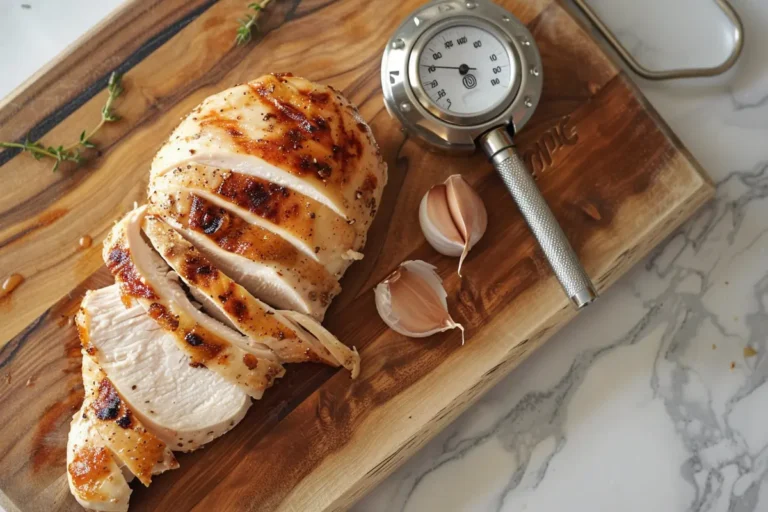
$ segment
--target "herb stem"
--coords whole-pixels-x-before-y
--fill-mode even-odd
[[[119,116],[115,114],[112,108],[113,101],[123,92],[120,75],[114,72],[110,75],[107,86],[108,97],[101,111],[101,118],[98,124],[90,131],[82,130],[78,141],[65,147],[61,145],[57,147],[53,146],[44,147],[39,141],[31,142],[27,139],[22,143],[0,141],[0,147],[20,149],[24,152],[29,152],[35,159],[39,160],[45,156],[54,160],[53,171],[57,170],[62,162],[73,162],[79,166],[84,160],[80,148],[87,149],[95,148],[95,144],[89,140],[108,122],[113,122],[119,120]]]
[[[16,148],[52,158],[58,159],[57,155],[40,147],[31,146],[20,143],[10,142],[4,142],[0,141],[0,147],[9,148]]]
[[[265,9],[271,0],[263,0],[260,2],[255,2],[248,5],[248,8],[256,12],[253,14],[248,14],[242,19],[238,20],[240,25],[237,31],[235,40],[237,45],[242,45],[248,43],[252,37],[252,29],[260,15],[260,12]]]

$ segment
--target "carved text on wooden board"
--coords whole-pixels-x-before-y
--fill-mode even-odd
[[[564,116],[559,123],[545,131],[534,144],[523,153],[523,157],[534,176],[546,170],[552,165],[554,154],[564,147],[575,145],[578,141],[578,136],[575,126],[569,126],[570,116]]]

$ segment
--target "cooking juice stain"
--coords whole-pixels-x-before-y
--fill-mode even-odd
[[[8,296],[24,281],[24,277],[17,273],[13,273],[5,279],[0,290],[0,299]]]

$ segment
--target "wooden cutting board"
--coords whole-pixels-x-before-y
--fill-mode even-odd
[[[26,281],[0,303],[0,501],[7,510],[67,510],[79,508],[68,492],[65,475],[65,444],[70,420],[82,397],[79,345],[70,320],[84,291],[113,282],[101,263],[99,242],[118,217],[144,199],[150,159],[180,118],[206,96],[271,71],[287,71],[336,86],[357,104],[371,125],[389,166],[390,180],[362,260],[354,265],[342,283],[344,290],[327,315],[326,325],[345,342],[360,348],[364,373],[353,383],[346,372],[314,365],[290,366],[287,377],[265,395],[235,430],[198,452],[178,457],[182,468],[157,478],[150,489],[136,487],[131,501],[134,510],[339,510],[356,501],[575,315],[498,177],[483,156],[459,157],[430,153],[407,138],[384,110],[379,81],[380,55],[391,32],[420,1],[282,0],[272,2],[261,22],[261,35],[244,48],[232,45],[236,21],[245,11],[245,1],[132,1],[0,106],[0,140],[22,139],[27,132],[49,144],[70,142],[99,119],[107,74],[115,68],[125,71],[125,95],[116,106],[123,119],[106,127],[97,137],[101,152],[82,168],[53,172],[27,155],[0,154],[0,277],[18,271]],[[603,291],[714,193],[711,182],[628,79],[559,3],[545,0],[503,0],[503,4],[529,26],[543,54],[545,84],[541,104],[518,140],[550,205],[594,280]],[[450,312],[468,331],[464,347],[456,331],[421,340],[406,339],[385,328],[375,310],[371,288],[404,259],[423,259],[437,265],[448,289]],[[483,196],[489,211],[489,230],[465,263],[463,280],[456,275],[457,260],[438,256],[424,241],[416,221],[418,203],[427,188],[454,173],[463,173]],[[77,240],[86,234],[95,238],[93,247],[81,249]]]

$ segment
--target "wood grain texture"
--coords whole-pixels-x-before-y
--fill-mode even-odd
[[[114,70],[125,71],[142,60],[145,54],[164,41],[166,34],[173,35],[178,27],[192,20],[210,4],[211,0],[152,0],[125,3],[7,96],[0,101],[0,140],[21,140],[32,130],[31,139],[36,139],[36,132],[42,135],[67,115],[69,109],[61,109],[62,105],[79,106],[78,97],[86,98],[90,94],[104,88],[109,73]]]
[[[40,163],[19,155],[0,168],[8,186],[0,191],[0,275],[18,271],[28,279],[0,305],[0,484],[2,503],[24,510],[77,510],[66,488],[64,453],[69,421],[82,396],[76,334],[68,322],[85,290],[112,282],[101,263],[99,242],[118,216],[143,200],[150,159],[180,118],[207,95],[270,71],[288,71],[334,85],[355,102],[371,125],[389,166],[390,179],[362,261],[355,264],[342,282],[343,290],[326,317],[329,329],[362,352],[363,372],[353,383],[345,372],[314,365],[290,365],[287,376],[257,403],[238,427],[203,450],[178,457],[182,468],[157,478],[150,489],[136,488],[132,498],[133,510],[337,510],[347,508],[573,317],[573,313],[503,185],[483,156],[457,157],[429,152],[404,135],[383,109],[379,80],[380,52],[393,29],[419,2],[308,1],[274,2],[261,22],[264,37],[245,48],[232,47],[232,31],[244,5],[228,1],[217,3],[129,71],[125,78],[127,93],[118,108],[125,120],[109,127],[100,140],[104,153],[85,168],[53,175]],[[627,79],[557,2],[508,0],[501,2],[530,26],[543,54],[545,88],[539,109],[517,139],[543,193],[599,288],[604,290],[713,194],[711,183]],[[388,330],[376,315],[371,288],[403,259],[423,259],[436,265],[445,281],[452,315],[467,328],[467,344],[462,347],[456,331],[410,341]],[[463,280],[456,275],[456,260],[439,256],[426,244],[415,220],[418,202],[429,187],[460,171],[478,190],[489,209],[489,230],[466,260]],[[98,117],[103,92],[72,113],[44,138],[54,140],[75,138],[84,123]],[[77,240],[87,233],[95,239],[92,249],[79,250]]]

